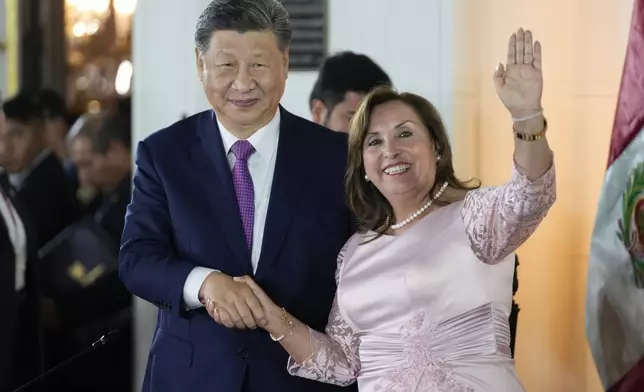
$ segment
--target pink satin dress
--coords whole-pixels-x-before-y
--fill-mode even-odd
[[[468,391],[515,392],[524,390],[516,374],[509,347],[510,335],[508,320],[511,308],[514,261],[513,253],[536,229],[556,200],[554,167],[532,183],[515,169],[511,181],[502,186],[478,189],[468,192],[464,200],[438,209],[420,219],[399,235],[382,237],[363,245],[374,233],[355,234],[339,253],[337,275],[338,289],[325,334],[311,330],[312,356],[299,365],[290,357],[287,367],[290,374],[337,385],[348,385],[357,381],[360,392],[457,392]]]

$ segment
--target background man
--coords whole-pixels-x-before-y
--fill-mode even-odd
[[[28,218],[28,212],[17,196],[15,190],[11,185],[5,168],[0,165],[0,307],[3,311],[3,320],[0,324],[0,392],[11,391],[43,370],[41,366],[42,360],[41,342],[39,330],[40,324],[39,320],[40,304],[38,292],[38,266],[36,237]],[[0,106],[0,139],[6,133],[6,123],[4,113]]]
[[[389,76],[372,60],[364,54],[357,54],[349,51],[345,51],[326,58],[320,69],[318,78],[311,93],[309,101],[313,121],[336,131],[347,132],[349,123],[362,97],[378,84],[392,84]]]
[[[0,165],[8,171],[11,184],[28,210],[38,236],[38,249],[44,245],[69,225],[81,217],[82,211],[76,197],[75,188],[63,168],[60,161],[48,148],[42,113],[35,99],[29,95],[21,94],[4,102],[3,106],[6,119],[6,125],[0,134]]]
[[[116,247],[120,242],[123,228],[126,209],[131,197],[131,132],[130,121],[117,113],[106,112],[97,114],[86,114],[78,120],[68,138],[69,149],[72,161],[76,168],[81,185],[89,185],[99,191],[101,201],[94,215],[96,220],[111,237]]]

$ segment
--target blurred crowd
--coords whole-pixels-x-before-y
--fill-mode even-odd
[[[47,89],[34,93],[23,92],[3,100],[0,127],[0,208],[6,225],[0,225],[0,309],[7,310],[9,323],[0,323],[0,391],[10,390],[88,347],[103,334],[115,329],[121,331],[119,340],[95,353],[91,352],[48,380],[46,390],[57,389],[68,391],[128,390],[131,383],[131,297],[117,276],[117,254],[127,205],[130,199],[132,162],[131,151],[131,112],[129,99],[125,99],[110,110],[73,116],[67,112],[64,98],[55,91]]]

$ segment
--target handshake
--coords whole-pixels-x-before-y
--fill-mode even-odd
[[[279,322],[282,311],[249,276],[234,278],[219,272],[212,272],[207,277],[200,288],[199,297],[211,317],[219,324],[229,328],[248,329],[265,328],[272,323]]]

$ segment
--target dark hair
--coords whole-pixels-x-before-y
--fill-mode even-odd
[[[349,148],[347,170],[345,178],[345,188],[348,204],[358,220],[358,227],[361,232],[372,230],[381,235],[387,231],[392,223],[390,217],[393,217],[393,209],[389,202],[377,189],[372,183],[368,183],[365,179],[365,171],[363,159],[363,145],[369,129],[371,115],[375,107],[393,101],[400,101],[412,108],[420,118],[423,125],[428,131],[437,151],[442,157],[437,164],[434,184],[432,189],[428,190],[428,195],[432,194],[446,181],[450,188],[463,191],[479,188],[480,184],[479,180],[461,181],[455,175],[453,165],[451,149],[447,132],[438,110],[428,101],[422,97],[411,93],[398,93],[393,87],[386,85],[375,88],[363,99],[350,123],[349,138]]]
[[[25,124],[34,121],[41,121],[43,118],[42,113],[35,99],[31,94],[19,93],[19,94],[5,101],[2,106],[4,112],[7,119]]]
[[[279,0],[212,0],[197,20],[196,29],[194,37],[195,45],[200,54],[205,53],[209,47],[213,33],[220,30],[231,30],[243,33],[250,31],[270,30],[276,35],[279,48],[283,51],[290,45],[291,37],[291,28],[288,13]]]
[[[37,104],[39,107],[43,117],[46,119],[51,119],[60,118],[67,122],[68,120],[68,114],[65,100],[61,94],[54,90],[48,88],[42,90],[37,94],[36,99]]]
[[[102,113],[82,115],[72,127],[69,138],[72,140],[81,137],[86,137],[91,141],[93,151],[103,154],[108,151],[112,142],[117,141],[124,145],[128,150],[131,149],[131,131],[130,122],[125,119],[119,114],[108,112],[102,112]]]
[[[335,106],[344,100],[346,92],[354,92],[363,94],[367,93],[377,86],[383,84],[391,84],[391,80],[382,68],[367,56],[363,54],[359,54],[349,51],[345,51],[326,58],[320,69],[318,77],[315,83],[309,98],[311,108],[314,100],[319,100],[323,102],[329,115]]]

